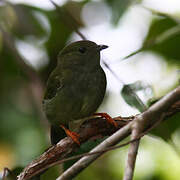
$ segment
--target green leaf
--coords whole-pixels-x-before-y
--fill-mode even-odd
[[[19,38],[23,39],[25,36],[30,35],[41,38],[46,37],[47,37],[47,31],[42,24],[42,19],[43,13],[42,15],[43,10],[26,5],[20,4],[16,4],[18,5],[13,5],[13,9],[16,16],[16,22],[12,32],[15,33],[13,34]],[[41,15],[41,19],[40,17]],[[40,18],[37,18],[38,17]]]
[[[171,139],[173,134],[180,128],[180,112],[178,113],[177,113],[163,122],[161,124],[151,131],[151,135],[152,134],[161,138],[167,142]]]
[[[147,103],[148,105],[148,101],[152,98],[153,94],[152,88],[148,84],[138,81],[137,82],[130,84],[125,84],[121,91],[121,95],[122,95],[127,104],[137,109],[141,112],[143,112],[146,108]],[[137,93],[141,93],[141,95],[145,100],[145,105],[144,103],[139,97],[137,94]]]
[[[180,24],[174,19],[168,16],[163,16],[165,17],[159,17],[153,20],[150,26],[150,28],[147,36],[143,44],[144,51],[145,50],[152,51],[159,54],[164,57],[166,61],[171,63],[180,64],[180,60],[179,62],[180,56],[179,50],[180,44]]]
[[[128,8],[130,5],[132,1],[130,0],[106,0],[107,3],[110,7],[112,11],[112,22],[114,25],[118,25],[116,24],[120,21],[119,20],[124,13]]]

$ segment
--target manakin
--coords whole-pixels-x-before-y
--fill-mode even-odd
[[[100,105],[104,97],[106,88],[106,77],[104,72],[100,65],[100,51],[109,47],[105,45],[98,45],[91,41],[85,40],[81,40],[73,43],[67,46],[60,52],[58,56],[57,66],[51,73],[47,82],[47,86],[43,102],[43,108],[48,119],[51,125],[51,140],[52,144],[56,144],[59,140],[65,137],[65,133],[69,136],[79,145],[78,134],[69,130],[69,124],[78,120],[89,116],[96,112],[97,109]],[[116,124],[107,114],[101,113],[97,114],[104,117],[111,123],[116,126]]]

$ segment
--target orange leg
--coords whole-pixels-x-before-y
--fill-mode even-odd
[[[59,126],[63,129],[64,129],[65,132],[67,136],[71,137],[74,142],[79,145],[80,145],[79,139],[79,135],[76,133],[71,131],[62,125]]]
[[[105,118],[107,121],[107,122],[111,124],[116,128],[118,127],[117,123],[115,122],[111,116],[106,113],[96,113],[93,115],[98,116],[100,116]]]

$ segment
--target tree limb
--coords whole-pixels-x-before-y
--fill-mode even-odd
[[[130,122],[125,126],[120,129],[115,133],[104,141],[99,145],[92,150],[91,152],[99,151],[104,149],[117,143],[124,139],[129,133],[131,129],[132,126],[137,123],[145,130],[148,126],[153,125],[161,116],[165,117],[164,113],[165,114],[171,106],[175,104],[176,102],[180,100],[180,86],[174,90],[161,99],[147,110],[143,113],[137,116],[134,120],[135,121]],[[95,155],[89,156],[84,157],[74,164],[60,176],[57,180],[62,180],[71,179],[74,177],[104,153],[104,152]]]
[[[164,113],[163,120],[176,113],[180,111],[180,86],[174,90],[161,99],[153,105],[146,111],[140,115],[129,117],[118,117],[114,118],[118,124],[119,130],[115,133],[116,129],[114,128],[103,119],[101,118],[96,118],[90,119],[84,122],[81,127],[79,131],[80,137],[80,142],[83,143],[91,139],[112,135],[99,145],[92,151],[102,150],[107,147],[111,146],[119,142],[130,134],[131,128],[135,122],[140,124],[144,131],[149,127],[156,123],[157,123],[159,117]],[[77,145],[73,142],[71,138],[67,137],[55,145],[51,147],[46,151],[39,157],[28,165],[18,177],[18,180],[25,180],[29,179],[45,170],[54,165],[56,161],[62,160],[70,154],[78,149]],[[85,164],[84,163],[84,159],[89,162],[89,164],[99,157],[104,152],[93,155],[85,157],[80,160],[80,167],[76,163],[71,167],[75,166],[76,168],[75,174],[85,168],[81,163]],[[89,165],[86,163],[86,167]],[[79,160],[77,163],[79,164]]]
[[[140,139],[136,141],[131,143],[129,148],[127,161],[126,162],[125,174],[123,180],[132,180],[134,172],[136,159],[137,155],[140,142]],[[139,123],[134,123],[134,126],[132,128],[131,140],[138,138],[138,136],[139,136],[141,132],[140,128]]]
[[[66,157],[72,152],[76,151],[78,148],[77,144],[70,138],[66,137],[59,142],[55,145],[51,147],[38,158],[27,166],[20,175],[19,174],[18,180],[23,180],[28,179],[36,175],[45,170],[53,165],[53,163]],[[95,118],[93,119],[87,120],[80,128],[79,132],[81,144],[87,141],[88,140],[111,135],[113,133],[117,130],[111,126],[105,119],[99,118]],[[130,121],[134,118],[132,117],[126,118],[116,117],[118,118],[113,118],[115,119],[117,123],[119,128],[126,125]]]

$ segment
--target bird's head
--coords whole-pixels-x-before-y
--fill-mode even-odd
[[[100,63],[100,51],[109,47],[105,45],[98,45],[95,43],[91,41],[85,40],[81,40],[83,41],[78,41],[70,44],[68,45],[64,48],[62,50],[59,54],[58,59],[58,65],[68,66],[69,65],[91,65],[89,64],[99,65]]]

